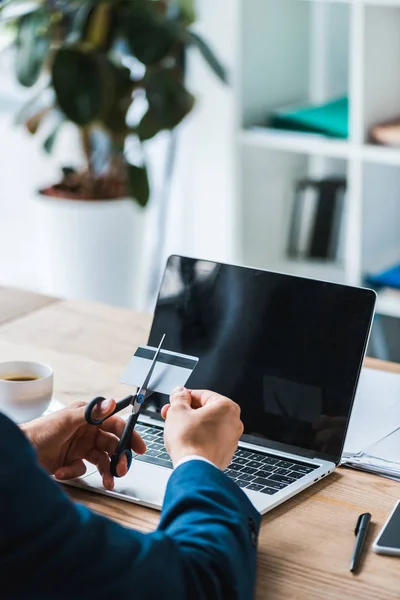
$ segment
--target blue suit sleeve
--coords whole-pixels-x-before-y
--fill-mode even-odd
[[[117,597],[139,600],[209,600],[248,600],[253,597],[256,565],[256,542],[260,517],[241,490],[214,467],[198,460],[184,464],[173,473],[169,481],[159,527],[154,533],[144,534],[132,531],[72,503],[61,487],[38,466],[33,450],[19,429],[0,414],[0,576],[2,596],[8,600],[27,598],[38,600],[106,600]]]
[[[164,532],[174,540],[174,544],[178,547],[185,566],[186,577],[194,591],[205,585],[208,593],[190,596],[194,598],[212,598],[247,599],[252,597],[256,572],[256,545],[260,523],[260,516],[240,488],[215,467],[200,461],[192,461],[184,464],[176,470],[170,479],[165,498],[159,530]]]

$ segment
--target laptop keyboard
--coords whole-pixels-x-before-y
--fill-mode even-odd
[[[135,430],[139,433],[146,444],[147,449],[145,455],[134,455],[135,460],[141,461],[171,469],[173,468],[172,462],[165,448],[163,438],[163,429],[161,429],[151,425],[145,425],[137,423]]]
[[[231,463],[225,473],[241,487],[247,489],[261,492],[268,495],[273,495],[317,469],[319,466],[306,464],[299,461],[289,460],[283,460],[276,456],[257,452],[241,448],[238,448],[234,455]]]
[[[273,495],[317,469],[319,466],[292,460],[283,460],[276,456],[250,450],[239,448],[235,452],[231,464],[224,472],[242,488],[261,492],[268,495]],[[136,460],[172,469],[173,465],[163,443],[163,429],[151,425],[137,424],[135,429],[142,437],[146,444],[147,448],[145,455],[134,455]]]

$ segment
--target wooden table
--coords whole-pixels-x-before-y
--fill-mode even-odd
[[[400,564],[398,559],[379,556],[368,550],[360,576],[349,574],[348,567],[354,544],[354,529],[358,515],[366,511],[372,511],[373,523],[369,538],[369,546],[388,515],[395,501],[400,498],[400,484],[379,477],[340,468],[335,474],[292,499],[263,517],[259,545],[257,600],[300,599],[392,600],[400,598]],[[0,360],[29,359],[50,363],[55,369],[55,397],[66,404],[99,394],[120,397],[125,388],[117,383],[134,347],[147,341],[151,318],[128,310],[81,302],[57,300],[22,291],[0,288]],[[127,503],[77,490],[70,490],[72,497],[127,526],[143,531],[155,530],[160,513]],[[367,359],[368,366],[400,373],[400,366]]]

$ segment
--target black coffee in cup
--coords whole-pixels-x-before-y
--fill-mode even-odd
[[[47,409],[52,398],[53,390],[53,369],[47,365],[29,361],[8,361],[6,362],[0,362],[0,411],[17,423],[22,423],[30,421],[42,415]]]
[[[33,376],[25,376],[11,375],[9,376],[0,376],[0,379],[8,381],[22,382],[29,381],[33,381],[39,379],[39,377]]]

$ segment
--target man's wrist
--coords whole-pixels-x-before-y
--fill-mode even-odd
[[[33,446],[35,446],[34,437],[34,430],[30,424],[31,423],[22,423],[24,424],[19,424],[19,427],[29,441]]]
[[[218,468],[218,464],[213,460],[214,456],[210,456],[211,452],[206,452],[204,448],[193,445],[181,445],[180,447],[176,447],[174,452],[171,448],[169,453],[173,464],[175,469],[180,464],[184,462],[186,458],[190,457],[194,457],[203,459],[209,462]]]
[[[35,451],[37,459],[40,465],[44,468],[49,471],[48,463],[51,462],[46,458],[46,454],[43,447],[43,440],[44,442],[43,432],[39,426],[38,428],[38,419],[31,422],[20,424],[19,427],[26,437]]]
[[[174,464],[174,469],[176,469],[183,464],[187,462],[194,461],[200,461],[205,462],[216,468],[218,468],[216,464],[211,461],[203,456],[194,454],[190,454],[183,457],[175,463]]]

